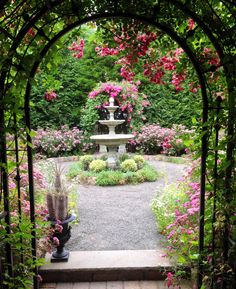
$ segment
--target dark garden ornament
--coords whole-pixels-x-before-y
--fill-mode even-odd
[[[53,179],[46,196],[47,202],[48,212],[49,214],[48,219],[51,223],[54,230],[52,238],[52,243],[56,246],[56,250],[52,254],[51,262],[64,262],[68,261],[69,255],[69,251],[65,250],[64,246],[71,236],[71,228],[68,224],[76,218],[73,215],[69,214],[68,205],[68,196],[69,192],[68,185],[65,181],[63,177],[63,168],[59,166],[56,162],[53,167],[53,171],[54,175]]]

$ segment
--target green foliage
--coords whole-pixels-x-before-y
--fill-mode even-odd
[[[129,171],[133,172],[137,171],[138,168],[136,162],[132,159],[128,159],[124,161],[120,164],[120,166],[122,171],[125,172],[129,172]]]
[[[83,156],[82,156],[79,158],[81,169],[86,170],[90,169],[89,168],[90,163],[93,161],[93,156],[91,155],[85,155]]]
[[[134,172],[128,171],[130,172],[127,172],[124,174],[125,180],[126,183],[131,184],[136,184],[141,183],[145,181],[143,177],[139,172],[140,171]]]
[[[98,174],[96,178],[96,185],[103,186],[110,186],[119,185],[123,184],[123,173],[119,171],[103,171]]]
[[[151,182],[156,181],[159,175],[154,167],[145,162],[143,167],[141,169],[137,169],[137,166],[135,162],[132,158],[127,159],[128,154],[123,154],[120,159],[125,159],[123,162],[129,170],[125,172],[119,168],[119,164],[116,169],[107,169],[106,159],[104,156],[99,159],[93,160],[91,162],[91,156],[84,156],[80,158],[80,162],[73,164],[70,168],[67,177],[81,183],[97,185],[102,186],[119,185],[130,184],[136,184],[141,183],[146,181]],[[137,156],[136,160],[143,160],[143,156]],[[87,164],[84,166],[82,165],[81,158]],[[83,170],[86,166],[87,170]],[[135,172],[130,170],[135,169]]]
[[[50,127],[58,128],[60,126],[66,124],[71,127],[80,125],[81,112],[87,100],[87,95],[95,87],[98,82],[104,82],[110,79],[114,79],[121,80],[120,76],[116,67],[114,67],[115,57],[108,58],[98,57],[95,51],[95,39],[99,41],[99,35],[96,34],[96,30],[88,25],[84,25],[80,30],[76,29],[64,37],[64,47],[55,53],[57,58],[57,63],[51,65],[45,61],[41,66],[39,71],[36,76],[31,95],[32,107],[32,125],[34,128],[39,127],[45,128]],[[83,57],[78,60],[72,57],[71,53],[67,47],[79,36],[85,40],[85,48]],[[47,89],[51,89],[55,90],[58,96],[54,101],[50,102],[45,101],[44,94]],[[91,121],[95,115],[89,114]]]
[[[140,169],[144,166],[145,162],[145,160],[143,156],[139,155],[135,155],[133,159],[134,159],[134,160],[137,165],[138,169]]]
[[[175,217],[175,212],[176,206],[180,203],[182,204],[187,201],[186,195],[185,192],[186,188],[185,184],[179,185],[181,184],[174,183],[165,186],[163,193],[157,192],[155,199],[152,202],[151,207],[155,217],[158,228],[158,231],[163,232],[164,232],[166,227],[174,221]]]
[[[67,172],[67,177],[70,179],[72,179],[76,177],[79,173],[80,172],[82,171],[81,165],[81,161],[80,163],[78,162],[75,163],[71,166],[70,167],[68,174]]]
[[[94,108],[95,104],[95,100],[93,99],[87,99],[86,102],[86,107],[85,107],[81,110],[81,114],[80,125],[84,131],[85,131],[88,136],[88,137],[94,132],[96,128],[96,124],[99,119],[99,115],[96,109]]]
[[[144,181],[152,182],[157,180],[158,176],[158,174],[156,170],[153,166],[149,165],[146,165],[136,173],[141,177],[139,178],[143,178],[143,182]]]
[[[201,97],[200,93],[192,94],[189,90],[187,86],[183,91],[177,92],[172,89],[167,85],[158,85],[151,83],[144,84],[140,86],[140,91],[148,95],[148,98],[151,104],[146,110],[146,114],[145,115],[149,123],[157,123],[164,127],[170,127],[174,124],[180,124],[184,125],[189,128],[193,127],[192,126],[192,117],[199,119],[201,114]]]
[[[32,228],[32,225],[29,219],[23,216],[22,221],[18,223],[14,230],[11,230],[11,234],[7,234],[5,229],[0,229],[0,238],[1,244],[0,248],[1,256],[3,256],[4,247],[7,243],[11,245],[13,252],[14,265],[12,269],[13,269],[15,274],[11,278],[8,274],[4,274],[2,282],[7,288],[12,289],[18,288],[25,289],[32,288],[33,283],[34,271],[35,268],[44,264],[45,260],[42,258],[38,258],[34,259],[31,254],[31,246],[30,246],[33,236],[31,232]],[[22,264],[20,257],[23,251],[24,253],[24,261]],[[7,224],[1,221],[0,225],[7,228]],[[40,234],[40,229],[37,229],[36,232]]]
[[[107,167],[107,163],[105,161],[98,159],[97,160],[93,160],[89,165],[89,170],[93,171],[91,172],[95,172],[97,173],[102,171],[106,169]]]
[[[119,155],[118,159],[120,163],[130,158],[129,154],[125,153],[124,153],[120,155]]]

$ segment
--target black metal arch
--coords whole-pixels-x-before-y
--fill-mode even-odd
[[[29,75],[26,87],[24,108],[25,110],[25,122],[27,127],[30,128],[30,114],[29,105],[31,86],[30,80],[34,77],[38,66],[43,58],[47,53],[52,45],[61,37],[72,29],[82,24],[94,20],[101,19],[114,18],[112,17],[135,19],[156,27],[166,33],[182,47],[191,61],[197,73],[201,85],[202,93],[203,107],[202,128],[203,132],[202,137],[201,175],[201,194],[200,217],[199,246],[200,254],[204,248],[204,219],[206,168],[206,164],[208,148],[207,124],[209,108],[208,102],[209,102],[206,86],[206,80],[200,64],[194,51],[191,50],[186,41],[174,31],[164,23],[159,22],[156,13],[149,17],[145,17],[138,14],[140,10],[133,14],[131,13],[119,12],[118,4],[123,1],[114,1],[114,13],[93,13],[92,16],[87,16],[74,22],[61,31],[51,39],[48,39],[48,43],[44,46],[40,53],[41,59],[34,62]],[[15,38],[9,52],[10,56],[6,64],[6,68],[10,66],[17,48],[30,28],[35,26],[39,20],[43,18],[48,13],[55,8],[66,2],[66,0],[61,0],[57,1],[46,1],[46,4],[35,12],[34,16],[25,20],[25,24]],[[192,10],[187,6],[178,0],[166,0],[171,4],[184,13],[186,17],[190,17],[197,22],[199,27],[209,38],[222,60],[224,56],[224,52],[222,46],[218,43],[217,38],[213,32],[205,22]],[[28,144],[27,149],[29,173],[29,187],[31,210],[31,221],[35,226],[34,207],[34,195],[33,172],[33,167],[32,148]],[[3,189],[5,193],[5,199],[8,199],[8,192],[7,173],[3,169]],[[3,67],[0,79],[0,89],[5,90],[4,81],[7,75],[7,70]],[[3,140],[0,144],[4,151],[1,158],[2,163],[7,163],[6,148],[6,144]],[[32,254],[36,257],[36,236],[34,231],[32,231],[33,238],[32,241]],[[199,289],[202,282],[202,266],[200,261],[199,265],[198,284]],[[7,223],[10,223],[9,206],[6,201],[5,208],[7,215],[5,216]],[[4,124],[4,113],[3,108],[0,108],[0,124]],[[7,245],[8,263],[11,264],[11,247]],[[38,283],[35,278],[34,288],[38,288]],[[28,142],[31,143],[31,136],[27,135]],[[228,159],[231,155],[232,147],[228,154]],[[2,127],[0,127],[0,132],[4,137],[4,132],[1,132]],[[9,266],[9,272],[11,275],[11,266]],[[75,17],[75,10],[71,12]],[[37,274],[37,269],[35,273]]]
[[[40,59],[33,64],[27,83],[25,97],[25,118],[26,126],[30,129],[31,125],[30,120],[30,112],[29,107],[31,87],[31,81],[34,77],[38,67],[49,50],[56,41],[74,28],[88,22],[100,19],[123,18],[130,19],[134,19],[155,27],[161,30],[167,34],[181,46],[188,56],[194,67],[197,73],[201,87],[203,105],[202,110],[202,124],[203,130],[202,145],[201,168],[201,188],[199,232],[199,254],[201,255],[204,249],[204,224],[205,220],[204,216],[205,212],[205,189],[206,175],[207,145],[207,139],[208,139],[206,123],[208,119],[208,100],[206,87],[206,83],[203,72],[195,54],[194,53],[183,39],[178,36],[173,30],[165,25],[158,22],[152,21],[149,19],[132,14],[124,13],[104,13],[85,18],[74,22],[54,36],[40,52]],[[29,191],[31,198],[31,219],[32,223],[35,223],[34,210],[34,198],[33,173],[33,168],[32,147],[27,145],[28,164],[29,172]],[[202,281],[202,276],[201,259],[198,265],[200,265],[198,277],[198,287],[200,288]],[[36,257],[36,244],[34,240],[33,247],[33,253]],[[32,143],[31,135],[27,135],[27,142]]]

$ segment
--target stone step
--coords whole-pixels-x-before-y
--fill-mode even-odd
[[[44,282],[81,282],[104,281],[115,281],[138,280],[162,280],[166,278],[166,273],[169,271],[173,271],[174,265],[169,259],[163,256],[163,251],[159,250],[124,250],[120,251],[74,251],[70,253],[69,262],[50,263],[50,255],[45,256],[48,263],[41,267],[39,273],[42,277]]]

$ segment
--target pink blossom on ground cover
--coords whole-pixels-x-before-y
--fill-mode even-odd
[[[153,154],[157,153],[161,153],[169,155],[180,155],[184,153],[186,148],[182,139],[183,136],[191,137],[192,131],[187,129],[182,125],[173,125],[172,128],[164,128],[157,124],[148,124],[150,125],[143,126],[140,133],[136,134],[136,138],[133,142],[137,147],[137,149],[142,149],[146,153]]]
[[[36,135],[33,139],[33,144],[37,152],[42,153],[40,154],[45,154],[49,157],[56,156],[66,153],[70,153],[78,149],[84,150],[83,143],[84,139],[83,132],[79,128],[75,127],[71,129],[66,125],[58,129],[49,129],[51,128],[44,129],[40,129],[40,128],[36,131]]]
[[[30,204],[28,190],[28,168],[27,164],[24,159],[19,167],[20,171],[20,188],[21,210],[21,215],[19,218],[18,203],[18,191],[17,187],[18,185],[15,178],[16,172],[14,171],[9,174],[10,207],[11,209],[10,216],[11,214],[11,228],[12,234],[16,234],[15,238],[17,242],[19,226],[20,224],[24,230],[24,234],[31,234],[30,209]],[[51,224],[46,221],[48,215],[48,211],[46,206],[46,202],[42,201],[42,197],[40,196],[45,195],[46,189],[46,182],[44,178],[42,173],[34,166],[33,176],[35,185],[35,208],[36,226],[38,239],[37,242],[37,253],[39,257],[43,257],[46,252],[51,252],[52,248],[52,242],[51,238],[55,229],[51,228]],[[30,239],[24,240],[27,244],[27,240],[30,242]],[[38,201],[39,198],[41,201]],[[14,253],[17,254],[17,251]],[[30,249],[30,243],[29,244]]]

